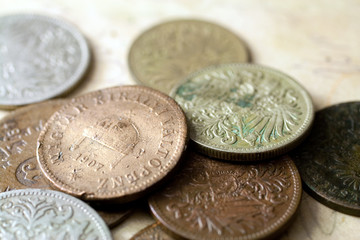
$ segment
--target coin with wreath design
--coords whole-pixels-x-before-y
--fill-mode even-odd
[[[291,154],[300,172],[305,185],[305,189],[312,196],[327,206],[344,213],[353,215],[360,216],[360,114],[360,102],[351,102],[334,105],[317,112],[315,117],[313,129],[306,142],[305,142]]]
[[[111,234],[105,223],[96,212],[85,203],[73,197],[63,193],[51,190],[29,189],[23,189],[0,193],[0,239],[18,239],[41,240],[56,240],[65,239],[94,240],[99,239],[108,240],[112,239]]]
[[[233,162],[225,162],[217,161],[189,151],[184,158],[184,168],[162,191],[150,198],[149,202],[152,212],[160,222],[175,233],[187,239],[236,239],[240,240],[261,239],[269,239],[282,232],[292,218],[300,202],[301,192],[301,183],[300,176],[292,160],[287,156],[265,163],[253,165],[246,165]]]
[[[292,78],[278,71],[265,67],[253,64],[228,64],[210,67],[188,76],[186,80],[173,90],[171,94],[184,110],[188,119],[190,137],[201,152],[210,156],[228,160],[245,161],[261,160],[283,154],[298,145],[308,133],[313,120],[313,107],[311,99],[306,90]]]

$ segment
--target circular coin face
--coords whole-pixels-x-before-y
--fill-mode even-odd
[[[269,68],[257,65],[241,64],[230,64],[211,67],[193,74],[174,90],[171,94],[184,110],[188,119],[190,137],[200,151],[207,155],[227,160],[250,161],[265,159],[285,153],[297,145],[306,135],[313,121],[313,107],[311,99],[305,89],[289,76]]]
[[[335,105],[317,112],[315,117],[313,129],[306,141],[291,154],[300,172],[304,184],[304,188],[315,198],[324,204],[343,213],[360,216],[360,117],[360,102],[352,102]]]
[[[11,107],[28,104],[45,100],[60,95],[74,87],[84,74],[89,63],[89,50],[85,39],[77,29],[61,20],[39,15],[21,14],[23,15],[12,15],[0,17],[0,106],[5,107]]]
[[[26,107],[20,108],[9,114],[0,121],[0,131],[1,135],[0,150],[0,192],[8,191],[16,189],[33,188],[52,189],[42,174],[36,158],[36,146],[38,137],[46,122],[50,116],[68,101],[64,100],[53,100],[45,102],[31,105]],[[97,210],[100,215],[111,228],[128,216],[131,210],[121,208],[114,211]]]
[[[52,116],[41,133],[38,140],[38,160],[45,175],[56,188],[87,200],[115,200],[122,202],[133,200],[143,194],[147,190],[166,176],[176,165],[186,145],[186,137],[187,131],[185,115],[173,99],[157,91],[146,87],[134,86],[124,86],[111,88],[87,94],[73,99],[71,103],[63,108]]]
[[[133,240],[174,240],[177,238],[172,237],[168,230],[159,222],[157,222],[143,229],[130,239]]]
[[[104,222],[93,209],[83,202],[71,196],[57,191],[33,189],[24,189],[0,193],[0,220],[1,224],[0,239],[27,239],[31,240],[40,239],[101,239],[108,240],[112,239],[111,234]]]
[[[163,23],[152,28],[143,33],[136,39],[131,48],[129,54],[129,67],[135,78],[139,82],[168,94],[175,85],[189,74],[202,68],[210,65],[223,63],[242,62],[248,61],[248,53],[244,43],[235,35],[226,29],[215,24],[203,21],[195,20],[177,20]]]
[[[300,202],[301,194],[301,180],[295,165],[287,155],[270,162],[254,165],[242,165],[235,163],[217,161],[194,153],[188,152],[184,157],[184,169],[162,191],[150,197],[149,202],[151,210],[155,216],[164,225],[175,233],[188,239],[260,239],[274,237],[282,231],[294,214]]]

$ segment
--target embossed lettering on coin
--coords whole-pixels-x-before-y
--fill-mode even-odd
[[[24,15],[11,15],[0,18],[0,105],[5,106],[17,106],[41,101],[61,94],[72,88],[80,79],[83,75],[89,63],[89,52],[87,44],[84,38],[77,29],[60,20],[38,15]]]
[[[159,92],[146,87],[134,86],[126,86],[106,89],[75,98],[72,103],[53,115],[39,137],[38,152],[38,158],[40,166],[53,185],[61,190],[88,200],[105,199],[115,199],[119,201],[128,201],[139,196],[149,187],[155,184],[175,167],[185,147],[187,130],[185,117],[180,107],[169,97]]]
[[[175,85],[189,74],[200,69],[214,64],[238,62],[246,62],[248,59],[248,54],[245,45],[237,36],[225,29],[215,24],[203,21],[195,20],[178,20],[164,23],[156,26],[143,33],[133,44],[129,53],[129,66],[136,79],[141,83],[159,90],[168,94]]]
[[[31,188],[49,188],[49,184],[44,179],[37,162],[36,157],[36,143],[40,132],[48,118],[66,102],[65,100],[54,100],[21,108],[9,114],[0,121],[0,177],[0,192],[5,191],[6,188],[16,189]]]
[[[108,239],[112,239],[111,234],[104,222],[96,213],[96,212],[83,202],[66,194],[50,190],[24,189],[4,193],[0,193],[0,239],[28,239],[32,240],[39,239]]]
[[[326,108],[316,113],[313,130],[305,142],[292,153],[295,162],[298,167],[306,187],[310,194],[324,204],[336,210],[349,214],[360,216],[360,102],[351,102],[336,105]]]
[[[201,151],[211,156],[232,160],[247,160],[252,161],[267,158],[281,154],[294,147],[306,134],[313,120],[313,108],[311,100],[307,92],[293,79],[277,71],[257,65],[236,64],[212,67],[198,72],[190,76],[176,89],[172,93],[175,99],[183,108],[189,121],[190,137]]]
[[[293,162],[286,156],[282,157],[273,161],[256,165],[241,165],[233,163],[216,161],[206,157],[189,152],[183,157],[186,161],[184,168],[164,190],[150,198],[149,203],[153,214],[167,227],[174,232],[188,239],[260,239],[272,236],[279,233],[294,214],[300,201],[301,193],[301,184],[300,177]]]

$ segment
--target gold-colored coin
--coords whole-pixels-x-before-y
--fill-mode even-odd
[[[227,160],[246,161],[260,160],[273,157],[287,152],[299,144],[309,132],[314,116],[312,101],[306,90],[292,78],[278,71],[265,67],[253,64],[226,64],[207,68],[191,75],[175,90],[171,94],[184,110],[188,119],[190,137],[200,151],[207,155]]]
[[[141,196],[167,175],[176,165],[186,145],[187,127],[184,113],[175,101],[164,94],[150,88],[138,86],[123,86],[101,90],[77,97],[50,118],[40,135],[38,141],[37,157],[41,168],[45,176],[57,189],[86,200],[115,200],[119,202],[125,202],[133,200]]]
[[[174,86],[189,74],[202,68],[215,64],[239,62],[247,62],[249,58],[247,49],[243,41],[230,31],[218,25],[209,22],[197,20],[177,20],[167,22],[157,25],[141,34],[134,42],[129,53],[129,67],[135,78],[138,82],[156,89],[168,94]]]

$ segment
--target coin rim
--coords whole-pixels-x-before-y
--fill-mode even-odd
[[[51,116],[40,133],[37,143],[37,147],[36,154],[39,165],[44,175],[53,187],[74,196],[80,197],[81,199],[88,200],[117,200],[126,202],[138,198],[137,195],[140,195],[160,183],[177,165],[183,152],[186,148],[187,144],[187,126],[185,114],[179,105],[171,98],[165,94],[145,86],[131,85],[124,86],[120,86],[103,89],[85,94],[74,98]],[[171,107],[174,112],[178,114],[177,117],[179,132],[177,137],[178,141],[177,145],[174,149],[174,152],[172,158],[168,160],[164,167],[155,174],[149,179],[139,185],[132,186],[120,191],[109,191],[105,194],[101,194],[100,196],[94,192],[94,194],[89,194],[82,190],[64,183],[56,177],[52,170],[48,166],[47,162],[45,159],[42,146],[44,141],[45,136],[54,120],[57,115],[60,115],[75,103],[80,103],[85,99],[90,99],[94,96],[108,92],[123,91],[136,91],[139,93],[145,92],[168,104],[167,106]]]
[[[190,23],[211,25],[214,27],[219,28],[225,31],[234,36],[241,44],[243,48],[244,52],[244,57],[243,62],[249,62],[251,58],[249,49],[245,41],[232,31],[225,27],[216,23],[203,19],[192,18],[186,19],[188,18],[179,18],[177,19],[173,19],[165,22],[161,22],[154,25],[148,28],[144,31],[137,35],[135,39],[132,43],[129,50],[127,59],[129,72],[130,72],[133,79],[139,84],[150,87],[155,88],[155,89],[164,93],[163,91],[156,88],[157,86],[150,85],[145,79],[145,81],[138,78],[138,68],[134,62],[133,58],[134,52],[138,51],[136,45],[138,45],[138,42],[142,40],[147,35],[153,31],[163,27],[164,25],[182,23]],[[174,86],[178,85],[174,82]],[[165,93],[169,95],[169,92]]]
[[[156,195],[150,196],[148,203],[153,216],[167,228],[180,236],[190,239],[202,239],[206,240],[213,239],[218,239],[220,238],[226,240],[252,240],[272,237],[276,236],[285,230],[286,226],[292,220],[295,215],[300,204],[302,193],[302,184],[301,180],[300,175],[293,160],[287,155],[285,155],[280,158],[274,161],[285,161],[289,169],[290,173],[293,181],[292,182],[294,187],[293,196],[289,204],[289,206],[281,217],[279,217],[277,221],[270,226],[259,231],[254,233],[236,237],[225,237],[217,236],[213,238],[209,236],[202,236],[197,235],[200,231],[194,234],[194,235],[190,233],[188,229],[184,226],[177,227],[176,218],[175,220],[168,218],[167,214],[162,214],[161,207],[157,204],[156,199]],[[212,159],[213,162],[218,160]]]
[[[232,63],[228,64],[223,64],[213,65],[202,69],[191,74],[185,78],[179,84],[174,87],[170,93],[170,97],[176,98],[176,92],[179,87],[191,79],[206,72],[215,72],[216,70],[224,68],[235,69],[241,68],[242,70],[253,69],[270,73],[281,77],[281,81],[288,81],[292,86],[296,87],[299,94],[303,96],[307,111],[305,115],[304,120],[300,128],[296,132],[285,139],[275,144],[268,145],[258,148],[239,148],[225,149],[217,144],[214,144],[210,141],[202,141],[193,138],[193,135],[190,131],[189,136],[196,149],[200,152],[209,156],[221,159],[235,161],[257,161],[267,159],[278,156],[287,152],[299,145],[306,137],[310,132],[314,118],[314,109],[311,97],[305,88],[297,81],[288,75],[272,68],[257,64],[239,63]],[[189,125],[191,125],[191,120],[187,118]]]
[[[71,206],[75,206],[78,210],[79,209],[89,217],[98,229],[102,236],[102,239],[107,239],[111,240],[112,236],[110,231],[104,221],[96,212],[96,211],[84,202],[67,194],[60,192],[51,190],[41,189],[21,189],[19,190],[14,190],[0,193],[0,201],[9,197],[34,196],[43,196],[47,198],[52,197],[53,199],[57,199],[62,200],[71,204]]]
[[[324,191],[318,188],[317,187],[317,186],[313,184],[309,185],[307,181],[308,177],[304,178],[303,175],[301,176],[304,188],[304,189],[308,194],[319,202],[328,207],[335,210],[349,215],[356,216],[360,216],[360,205],[355,206],[354,204],[349,204],[343,200],[335,197],[330,196]],[[335,104],[324,108],[317,111],[316,113],[317,113],[328,110],[329,109],[338,107],[342,105],[346,105],[356,103],[360,106],[360,101],[347,101],[349,102],[344,102]],[[294,153],[290,153],[291,157],[292,156],[296,155]],[[300,173],[300,167],[298,167]],[[292,158],[295,159],[295,157]]]
[[[12,108],[42,101],[56,97],[61,95],[67,92],[72,90],[82,79],[87,71],[89,66],[91,57],[90,50],[88,43],[85,37],[76,26],[65,20],[61,18],[38,14],[26,13],[21,13],[19,14],[14,14],[2,16],[0,17],[0,21],[5,21],[3,20],[7,18],[18,19],[24,21],[28,19],[37,19],[54,25],[69,32],[78,43],[81,55],[79,64],[75,71],[70,78],[66,79],[51,89],[43,93],[45,94],[37,94],[37,97],[29,99],[30,98],[6,99],[0,99],[0,108]]]

